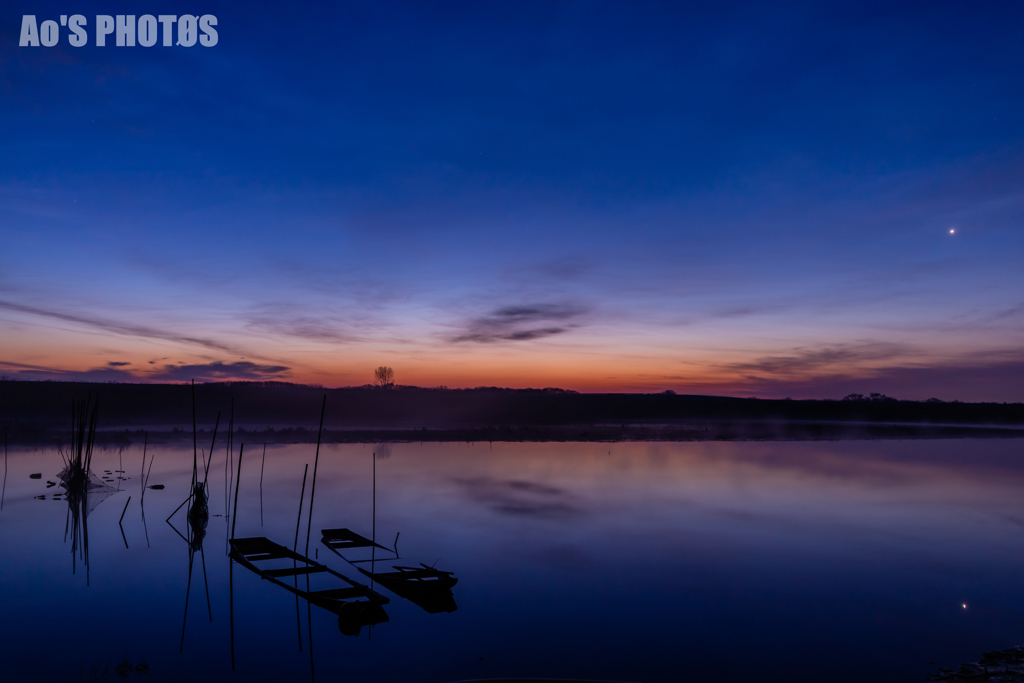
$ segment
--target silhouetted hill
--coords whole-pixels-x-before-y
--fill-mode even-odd
[[[330,389],[275,382],[198,383],[195,387],[198,424],[209,429],[220,411],[225,426],[233,404],[235,425],[248,430],[317,429],[323,397],[327,396],[325,427],[331,431],[366,432],[366,440],[376,440],[394,432],[447,430],[453,434],[516,433],[516,440],[530,440],[530,427],[539,440],[554,434],[581,434],[590,438],[615,439],[616,430],[660,429],[662,434],[676,432],[679,439],[711,430],[721,434],[724,423],[744,424],[747,433],[757,424],[761,434],[780,434],[780,424],[812,423],[801,427],[823,434],[838,433],[812,424],[954,426],[1024,426],[1024,404],[915,402],[891,400],[771,400],[671,394],[586,394],[554,389],[526,390],[485,388],[455,390],[402,387],[386,390],[369,387]],[[100,400],[99,427],[105,430],[191,430],[192,402],[191,385],[0,381],[0,424],[20,431],[52,432],[70,425],[71,402],[91,394]]]

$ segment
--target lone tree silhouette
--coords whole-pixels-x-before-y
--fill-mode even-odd
[[[383,389],[389,389],[394,387],[394,372],[391,367],[381,366],[374,371],[375,384]]]

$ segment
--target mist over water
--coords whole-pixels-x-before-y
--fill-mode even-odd
[[[1020,439],[992,440],[696,443],[424,443],[327,445],[321,448],[308,556],[363,584],[370,581],[319,543],[321,529],[345,527],[390,548],[395,540],[402,559],[454,572],[456,612],[433,614],[382,588],[388,620],[351,637],[340,633],[336,615],[302,602],[297,621],[295,596],[236,564],[229,582],[230,507],[224,446],[217,446],[209,477],[209,527],[189,585],[189,546],[165,520],[188,495],[192,473],[192,448],[149,446],[154,463],[145,497],[145,525],[139,503],[142,448],[95,450],[92,469],[116,490],[87,514],[89,568],[72,558],[63,488],[47,487],[64,465],[57,451],[11,451],[0,521],[1,676],[9,680],[89,680],[92,673],[116,681],[118,663],[146,664],[150,680],[309,680],[313,669],[318,680],[443,681],[506,676],[646,681],[702,680],[875,681],[922,680],[937,669],[1024,641],[1024,506]],[[260,491],[262,444],[245,444],[235,537],[265,536],[290,548],[295,537],[304,465],[313,470],[315,445],[268,446]],[[233,586],[235,673],[231,673],[230,582]],[[298,551],[304,552],[307,516],[303,511]],[[373,452],[376,456],[376,519],[373,523]],[[181,510],[170,521],[187,536]]]

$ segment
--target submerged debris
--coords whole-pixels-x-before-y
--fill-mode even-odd
[[[984,653],[981,659],[977,662],[963,664],[957,669],[943,669],[937,674],[927,680],[933,683],[966,683],[978,681],[984,681],[994,683],[1024,683],[1024,646],[1018,646],[1003,650]]]

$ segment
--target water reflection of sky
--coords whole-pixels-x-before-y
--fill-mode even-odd
[[[611,444],[391,444],[377,461],[377,539],[389,546],[398,532],[402,557],[456,572],[456,613],[432,615],[391,594],[389,621],[354,639],[341,635],[331,613],[312,609],[314,661],[319,679],[444,681],[510,675],[666,681],[692,676],[705,680],[921,680],[939,664],[951,664],[1024,641],[1024,588],[1021,584],[1024,507],[1020,440],[910,442]],[[0,650],[3,667],[19,679],[66,680],[116,666],[120,658],[148,663],[152,680],[301,680],[310,675],[305,605],[301,611],[304,651],[299,654],[294,596],[236,566],[234,572],[236,673],[230,674],[228,570],[223,448],[211,467],[210,527],[205,546],[213,623],[208,619],[201,575],[193,575],[183,653],[179,656],[189,549],[164,520],[187,494],[192,453],[158,446],[150,483],[168,487],[146,492],[146,528],[138,506],[141,450],[96,452],[96,469],[125,469],[130,479],[89,516],[91,572],[73,575],[69,544],[63,543],[67,506],[45,488],[61,466],[57,452],[12,452],[0,526]],[[261,529],[259,480],[262,448],[249,447],[243,461],[237,536],[267,536],[289,546],[293,540],[304,463],[313,464],[313,445],[267,447]],[[310,553],[353,579],[359,576],[318,544],[320,528],[343,527],[371,534],[371,445],[341,445],[321,450]],[[131,494],[124,522],[126,550],[117,521]]]

